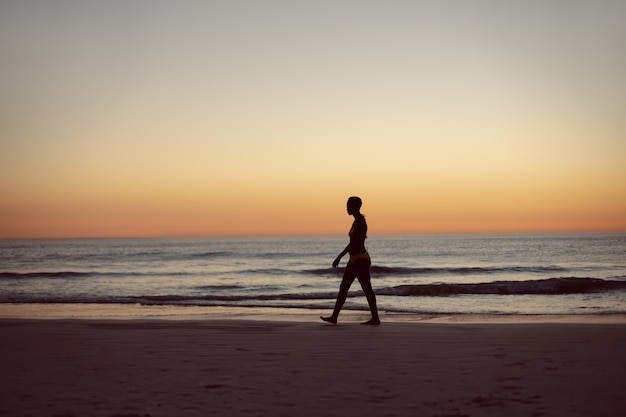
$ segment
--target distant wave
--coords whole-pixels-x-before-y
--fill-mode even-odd
[[[184,259],[209,259],[221,257],[226,257],[234,255],[234,253],[233,252],[223,251],[217,251],[215,252],[209,252],[193,253],[182,257],[184,261]]]
[[[556,266],[520,266],[498,267],[444,267],[436,268],[430,267],[420,268],[390,267],[371,265],[371,275],[404,276],[435,275],[466,275],[489,274],[514,273],[551,273],[549,272],[561,273],[568,272],[567,268]],[[316,275],[323,275],[336,274],[343,269],[328,268],[317,269],[307,270],[304,272]]]
[[[203,259],[228,258],[244,256],[247,258],[268,259],[281,259],[297,257],[301,255],[290,252],[277,252],[267,253],[263,252],[255,253],[240,253],[232,251],[215,251],[211,252],[203,252],[184,254],[176,254],[172,256],[182,261],[188,260]]]
[[[132,272],[101,272],[95,271],[91,272],[61,271],[56,272],[34,272],[24,273],[4,272],[0,273],[0,279],[77,279],[93,277],[144,277],[149,277],[162,275],[162,273],[144,272],[146,273]],[[189,275],[187,272],[167,272],[166,276],[182,276]]]
[[[4,272],[0,273],[0,279],[18,279],[41,278],[80,278],[96,276],[102,274],[95,272],[82,272],[62,271],[60,272],[42,272],[22,273]]]
[[[456,267],[422,268],[391,267],[372,265],[371,270],[372,276],[426,276],[449,275],[489,275],[519,273],[535,274],[556,273],[566,273],[568,269],[556,266],[536,266],[524,267],[520,266],[502,267]],[[76,279],[80,278],[104,276],[111,277],[140,276],[174,276],[201,275],[202,271],[192,273],[183,271],[177,272],[150,271],[138,272],[79,271],[43,271],[20,273],[10,272],[0,272],[0,279],[59,278]],[[252,268],[232,272],[248,275],[264,275],[279,276],[303,274],[307,275],[330,276],[342,275],[343,268],[327,268],[299,270],[278,268]],[[207,252],[192,255],[201,258],[210,258],[214,256],[223,256],[225,252]],[[205,274],[210,276],[213,272],[208,269]]]

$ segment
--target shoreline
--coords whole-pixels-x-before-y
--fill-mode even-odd
[[[312,310],[293,308],[270,308],[195,306],[157,306],[114,304],[19,304],[0,304],[0,320],[11,319],[57,320],[62,319],[103,320],[171,320],[182,321],[245,320],[275,322],[288,322],[315,323],[319,321],[319,315],[328,312],[324,310]],[[414,314],[381,312],[382,323],[548,323],[611,324],[626,324],[626,314],[622,313],[533,315],[525,314],[446,314],[429,313]],[[340,323],[346,324],[369,320],[369,313],[365,311],[344,310],[340,317]]]

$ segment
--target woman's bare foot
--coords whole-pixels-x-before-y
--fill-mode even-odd
[[[366,322],[360,324],[365,325],[380,325],[381,323],[379,319],[377,317],[376,319],[372,318],[372,319]]]
[[[338,323],[337,322],[337,318],[331,316],[329,317],[324,317],[320,316],[320,317],[323,321],[328,322],[334,324]]]

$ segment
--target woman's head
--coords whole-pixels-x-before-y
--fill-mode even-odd
[[[360,198],[355,196],[350,196],[347,202],[347,208],[348,214],[353,215],[351,214],[359,213],[362,205],[362,201]]]

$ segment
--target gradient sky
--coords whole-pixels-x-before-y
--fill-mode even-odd
[[[344,208],[348,195],[362,196],[371,234],[428,233],[590,231],[626,231],[626,1],[467,1],[52,1],[0,1],[0,237],[167,236],[326,234],[347,233],[350,223]]]

